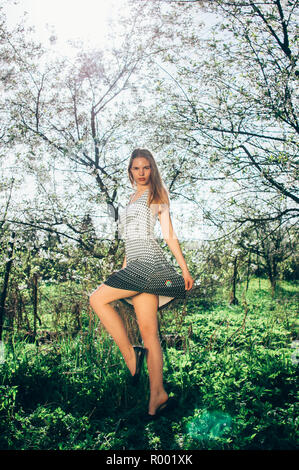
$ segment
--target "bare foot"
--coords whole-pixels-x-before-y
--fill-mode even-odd
[[[168,394],[167,394],[164,389],[162,392],[158,392],[160,393],[153,395],[152,393],[149,404],[149,408],[148,412],[150,415],[154,415],[155,414],[158,407],[167,402],[168,398]]]

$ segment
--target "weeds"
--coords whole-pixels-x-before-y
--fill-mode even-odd
[[[174,313],[170,308],[160,320],[160,331],[164,352],[164,373],[166,390],[178,398],[179,406],[172,415],[151,423],[143,424],[142,415],[147,411],[148,379],[146,365],[137,390],[130,385],[129,375],[118,349],[107,334],[88,327],[88,320],[76,336],[58,335],[51,341],[26,341],[16,334],[5,345],[5,361],[0,366],[0,449],[95,449],[99,450],[136,449],[221,449],[295,449],[298,443],[297,382],[298,365],[292,358],[290,343],[298,333],[296,314],[296,288],[286,282],[275,300],[265,289],[262,293],[252,281],[247,296],[240,305],[228,305],[220,298],[211,305],[193,300],[188,304],[182,320],[179,305]],[[177,339],[169,344],[169,337]]]

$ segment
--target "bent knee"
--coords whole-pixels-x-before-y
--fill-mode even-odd
[[[96,300],[97,304],[102,298],[102,292],[104,285],[105,284],[101,284],[98,288],[93,291],[89,296],[89,302],[91,306],[95,303]]]
[[[144,345],[146,348],[154,342],[154,341],[159,340],[159,335],[157,329],[149,326],[150,327],[144,327],[141,329],[140,330]]]

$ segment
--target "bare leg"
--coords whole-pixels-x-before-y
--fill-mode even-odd
[[[125,327],[122,320],[114,308],[109,303],[116,300],[138,294],[138,292],[115,288],[102,283],[95,291],[94,291],[89,295],[90,304],[107,331],[112,337],[118,346],[132,375],[134,375],[136,368],[136,359],[133,347],[129,340]]]
[[[148,350],[147,357],[147,365],[149,374],[150,386],[150,398],[148,410],[149,414],[155,414],[157,407],[166,401],[168,397],[163,385],[163,356],[158,333],[158,322],[157,318],[158,296],[154,294],[140,293],[132,299],[138,323],[144,346]]]

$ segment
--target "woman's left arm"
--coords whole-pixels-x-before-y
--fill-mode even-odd
[[[158,213],[163,237],[168,246],[175,257],[182,271],[182,275],[185,281],[185,286],[186,290],[190,290],[194,283],[187,266],[186,262],[182,253],[180,245],[177,237],[174,231],[169,211],[169,207],[167,205],[163,205],[163,210],[160,210]]]

